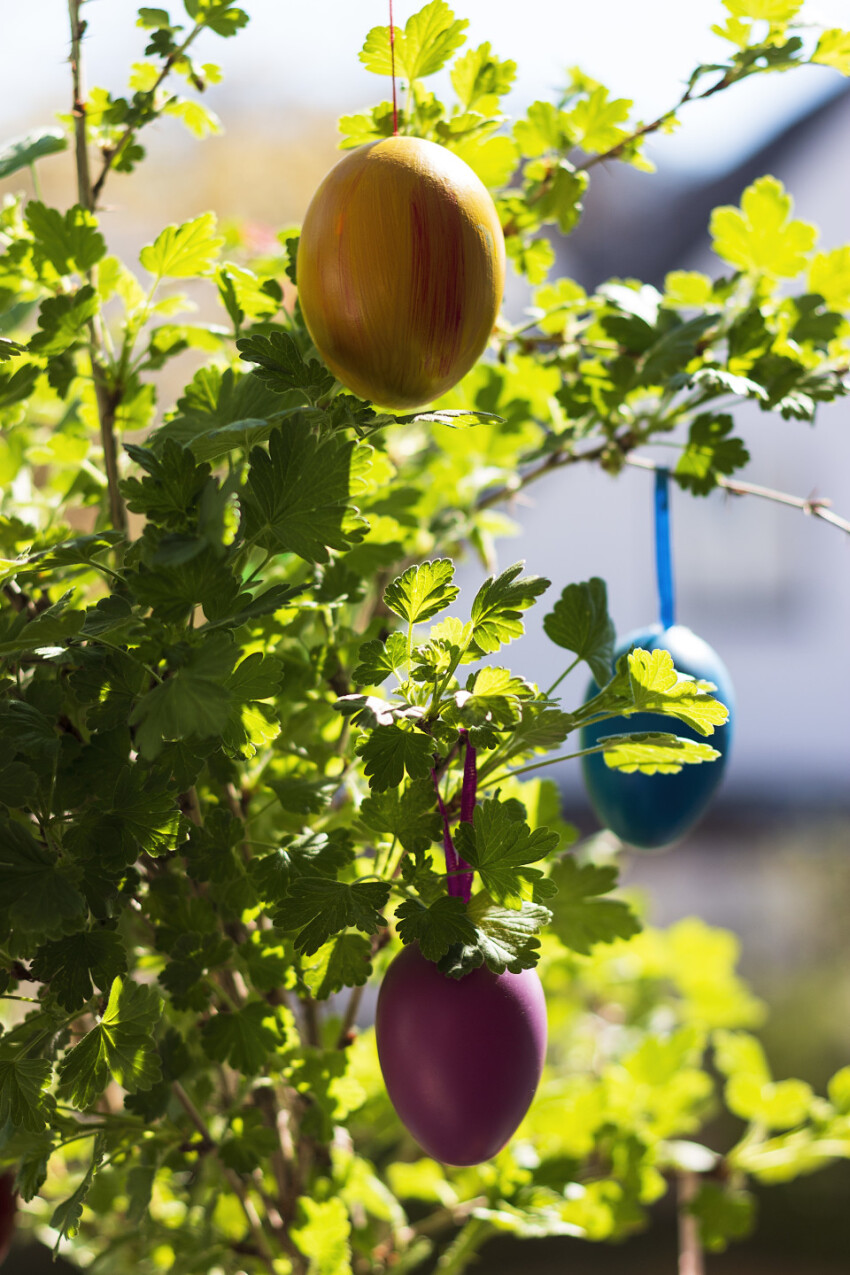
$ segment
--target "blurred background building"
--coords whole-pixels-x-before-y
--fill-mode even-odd
[[[817,1084],[850,1059],[850,773],[850,537],[786,507],[717,493],[701,500],[673,491],[673,523],[679,618],[716,647],[729,667],[738,691],[737,739],[720,799],[704,825],[675,852],[627,859],[625,881],[647,895],[650,918],[663,924],[693,912],[742,935],[744,971],[772,1007],[765,1037],[780,1075],[797,1074]],[[299,220],[316,185],[337,156],[335,117],[387,97],[388,87],[365,72],[355,56],[369,27],[387,20],[384,0],[312,0],[307,4],[246,0],[253,22],[231,42],[209,37],[197,56],[222,63],[225,77],[206,97],[227,128],[200,145],[168,121],[146,133],[150,159],[135,175],[113,177],[102,223],[112,248],[129,258],[163,226],[213,207],[222,219],[246,218],[260,237]],[[590,287],[614,275],[660,284],[669,268],[721,271],[710,252],[706,226],[713,206],[736,202],[753,178],[769,172],[781,179],[796,199],[795,215],[819,224],[824,249],[850,242],[850,96],[837,74],[816,67],[790,76],[758,77],[686,110],[679,133],[654,140],[649,150],[660,171],[651,177],[615,164],[596,170],[581,227],[558,247],[558,270]],[[469,37],[517,60],[520,74],[507,108],[518,114],[535,98],[549,96],[576,62],[651,119],[677,100],[693,66],[716,59],[721,46],[708,29],[725,14],[719,0],[526,1],[521,8],[496,0],[456,0],[457,13],[470,19]],[[535,489],[514,511],[523,532],[499,548],[503,564],[523,556],[532,571],[552,577],[554,596],[568,582],[602,575],[620,634],[656,618],[650,474],[629,470],[616,480],[577,466]],[[846,1167],[765,1194],[759,1239],[707,1262],[710,1275],[848,1275],[850,1254],[846,1225],[850,1170]],[[0,141],[48,123],[70,103],[65,0],[18,6],[0,0]],[[755,458],[744,478],[802,496],[830,496],[837,511],[850,517],[850,399],[820,410],[816,427],[743,408],[738,420]],[[660,1275],[676,1266],[671,1217],[651,1235],[609,1253],[570,1241],[486,1251],[486,1272],[579,1270],[585,1275]],[[132,0],[90,0],[88,82],[123,92],[129,65],[143,56]],[[511,654],[512,667],[545,686],[563,669],[560,654],[541,634],[543,607]],[[75,201],[73,163],[67,153],[39,165],[44,194],[62,205]],[[594,829],[575,764],[559,772],[567,815],[585,831]],[[815,16],[829,25],[849,25],[849,0],[821,0]],[[470,562],[461,571],[466,595],[480,583],[481,569]],[[566,704],[584,694],[578,671],[564,687]],[[418,7],[414,0],[396,0],[397,23]],[[27,187],[28,176],[18,173],[0,191]],[[517,317],[526,297],[515,288],[509,300]],[[174,367],[175,396],[190,371]],[[28,1254],[20,1269],[35,1273],[35,1259]]]

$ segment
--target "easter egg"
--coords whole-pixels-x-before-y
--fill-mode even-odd
[[[481,966],[458,980],[446,976],[413,945],[405,947],[388,968],[379,995],[376,1018],[377,1049],[387,1091],[399,1117],[429,1157],[453,1165],[472,1165],[495,1156],[513,1135],[531,1103],[541,1075],[546,1045],[547,1027],[545,997],[536,971],[497,974]]]
[[[505,246],[497,212],[487,189],[465,161],[444,147],[421,139],[397,136],[359,147],[336,164],[316,191],[306,214],[297,254],[297,284],[302,313],[313,341],[330,370],[349,390],[389,410],[411,410],[427,404],[455,385],[479,359],[486,346],[499,311],[504,284]]]
[[[581,748],[593,747],[604,735],[659,731],[708,743],[721,754],[715,761],[683,766],[678,775],[623,773],[608,768],[601,753],[582,758],[584,782],[594,810],[602,824],[631,846],[646,849],[663,847],[679,840],[699,821],[722,781],[733,735],[734,694],[728,671],[715,651],[688,628],[677,624],[663,630],[659,624],[631,634],[618,649],[614,660],[633,647],[669,650],[677,671],[717,685],[713,695],[729,708],[729,720],[707,738],[672,716],[642,713],[607,720],[581,730]],[[586,698],[591,698],[600,689],[592,681]]]

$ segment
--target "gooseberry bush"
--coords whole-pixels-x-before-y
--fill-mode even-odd
[[[510,123],[500,107],[516,69],[485,44],[467,49],[464,20],[433,0],[395,33],[401,131],[449,146],[477,172],[496,199],[510,262],[534,289],[526,321],[499,320],[487,357],[432,410],[397,417],[345,393],[312,350],[293,288],[298,233],[285,229],[262,257],[209,212],[165,229],[129,264],[109,252],[98,214],[106,186],[119,201],[121,176],[141,163],[147,124],[170,114],[201,136],[218,126],[201,99],[221,72],[195,52],[238,35],[250,13],[223,0],[186,0],[180,13],[139,9],[139,51],[125,95],[85,86],[83,0],[70,0],[72,113],[0,150],[0,175],[22,181],[0,212],[0,571],[0,986],[0,1164],[16,1175],[22,1227],[92,1271],[337,1274],[431,1269],[458,1275],[494,1234],[620,1239],[646,1225],[651,1204],[675,1189],[692,1260],[749,1232],[753,1182],[783,1181],[850,1154],[850,1068],[819,1097],[801,1080],[775,1080],[755,1034],[764,1009],[736,975],[737,941],[693,918],[655,930],[616,894],[617,868],[605,838],[578,843],[539,764],[577,749],[581,724],[640,711],[668,716],[670,731],[616,736],[601,745],[608,765],[651,773],[712,762],[711,734],[726,712],[703,684],[677,681],[669,655],[634,651],[609,675],[615,637],[602,580],[551,582],[496,561],[512,495],[572,464],[599,465],[614,476],[643,445],[660,438],[679,447],[674,480],[703,496],[750,460],[733,415],[742,401],[809,423],[820,403],[844,394],[850,339],[850,247],[822,253],[779,182],[765,175],[710,221],[722,277],[674,270],[661,291],[633,279],[609,281],[589,295],[571,279],[551,278],[553,233],[573,230],[593,168],[604,160],[649,169],[645,139],[677,125],[685,103],[814,62],[850,74],[850,33],[800,25],[802,0],[725,0],[727,59],[695,69],[677,106],[650,123],[577,69],[562,92]],[[538,1096],[514,1141],[492,1162],[458,1171],[423,1158],[396,1118],[382,1086],[364,994],[401,944],[414,942],[449,975],[540,967],[549,1002],[552,1047]],[[545,628],[570,668],[584,661],[603,688],[587,705],[573,683],[541,691],[531,671],[503,665],[531,605],[548,606]],[[476,883],[470,903],[447,890],[441,840],[458,821],[464,754],[477,749],[479,807],[457,836]],[[34,195],[29,176],[68,146],[75,156],[79,198],[64,210]],[[344,148],[392,134],[388,101],[341,122]],[[739,1140],[723,1151],[703,1145],[699,1132],[723,1106],[742,1123]],[[458,608],[453,561],[468,553],[480,563],[482,582],[468,610]],[[158,387],[171,359],[190,351],[198,369],[175,404]],[[374,28],[359,57],[379,77],[390,74],[389,30]],[[181,285],[221,301],[217,323],[193,322]],[[428,78],[449,66],[452,100],[437,100]],[[697,727],[706,743],[676,736],[677,722]]]

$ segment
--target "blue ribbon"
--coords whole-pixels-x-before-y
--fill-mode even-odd
[[[675,624],[675,607],[670,535],[669,472],[667,468],[658,468],[655,474],[655,519],[656,565],[659,600],[660,623],[665,630]]]

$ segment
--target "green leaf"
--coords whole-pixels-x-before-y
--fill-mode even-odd
[[[551,612],[544,617],[543,626],[548,637],[559,646],[574,653],[588,664],[597,683],[602,686],[609,680],[613,657],[616,632],[607,608],[607,589],[604,581],[594,576],[589,581],[566,586]]]
[[[724,1252],[730,1241],[745,1239],[752,1232],[755,1222],[755,1199],[749,1192],[739,1187],[704,1181],[688,1210],[699,1222],[700,1241],[707,1252]]]
[[[232,37],[249,22],[249,15],[242,9],[232,4],[230,0],[184,0],[184,6],[189,16],[197,23],[201,23],[214,33],[224,38]]]
[[[310,1275],[351,1275],[349,1239],[351,1227],[346,1206],[340,1198],[332,1198],[321,1202],[304,1195],[299,1201],[299,1208],[303,1221],[292,1229],[292,1237],[297,1247],[309,1261]]]
[[[664,304],[673,307],[702,307],[708,305],[711,301],[713,293],[711,278],[701,272],[680,270],[675,270],[666,274],[664,282]]]
[[[811,59],[813,63],[826,65],[836,69],[846,76],[850,76],[850,31],[837,28],[830,28],[822,33]],[[2,158],[0,158],[0,169],[2,166]]]
[[[129,478],[121,486],[131,511],[146,514],[149,519],[159,524],[175,528],[185,527],[187,513],[195,507],[210,476],[210,465],[197,463],[191,451],[168,438],[158,455],[146,447],[126,444],[125,449],[133,460],[148,472],[143,479]]]
[[[540,904],[523,902],[520,909],[504,908],[495,903],[484,890],[473,896],[467,907],[467,914],[475,929],[475,942],[454,945],[439,963],[439,968],[450,977],[460,978],[467,972],[484,964],[495,973],[502,973],[507,969],[514,973],[532,967],[537,963],[539,942],[536,936],[540,930],[551,918],[551,912]]]
[[[718,325],[718,315],[711,313],[698,316],[684,323],[678,321],[649,347],[640,365],[640,382],[647,386],[664,384],[675,372],[686,367],[695,356],[700,348],[700,344],[708,330]]]
[[[24,934],[52,936],[77,926],[85,913],[85,901],[73,882],[68,868],[36,840],[24,825],[3,819],[0,823],[0,908],[6,911],[13,927]]]
[[[205,1022],[200,1033],[204,1051],[214,1061],[228,1063],[238,1071],[249,1076],[260,1072],[271,1056],[280,1051],[287,1042],[288,1035],[282,1008],[271,1006],[264,1001],[255,1001],[234,1012],[219,1012]]]
[[[443,721],[468,729],[470,741],[474,746],[493,747],[499,740],[498,732],[512,727],[520,720],[523,704],[535,694],[535,689],[521,679],[513,676],[508,669],[488,665],[468,677],[466,690],[454,692],[454,702],[443,711]]]
[[[497,98],[508,93],[515,79],[517,67],[515,61],[498,59],[492,52],[491,44],[487,41],[474,49],[470,49],[462,56],[455,59],[451,69],[450,78],[463,110],[473,110],[482,99]]]
[[[792,20],[802,7],[804,0],[723,0],[725,6],[733,17],[757,20],[766,20],[772,23],[784,23]]]
[[[460,590],[453,585],[454,565],[450,559],[438,559],[412,566],[390,583],[384,594],[384,601],[389,609],[410,625],[428,620],[452,604]]]
[[[522,154],[528,158],[536,158],[549,152],[561,150],[571,145],[571,139],[567,130],[566,114],[552,103],[538,100],[529,105],[526,117],[516,122],[513,128],[514,136]]]
[[[304,969],[303,973],[305,981],[314,999],[323,1000],[343,989],[365,985],[372,968],[370,940],[363,935],[345,932],[341,934],[318,950],[315,962]]]
[[[335,879],[337,872],[355,858],[346,834],[338,830],[333,836],[315,832],[306,832],[300,836],[284,838],[281,848],[272,853],[252,860],[249,873],[264,901],[280,902],[285,899],[291,880],[304,876],[326,875]]]
[[[91,1188],[95,1176],[104,1158],[106,1147],[106,1134],[99,1131],[94,1140],[91,1162],[87,1171],[79,1185],[70,1197],[55,1208],[50,1219],[50,1226],[58,1232],[54,1253],[58,1252],[63,1238],[72,1238],[78,1234],[82,1218],[83,1206]]]
[[[88,321],[97,313],[99,306],[97,294],[92,285],[86,284],[73,293],[49,298],[42,302],[38,318],[39,331],[30,340],[28,349],[42,356],[53,356],[61,354],[76,342]]]
[[[221,122],[217,115],[198,101],[193,99],[172,98],[163,108],[163,114],[176,118],[180,121],[194,137],[201,139],[221,132]]]
[[[46,610],[30,620],[24,612],[10,617],[4,631],[0,618],[0,656],[27,651],[32,651],[63,644],[78,633],[84,624],[85,614],[81,611],[72,611],[67,608],[72,595],[68,592]]]
[[[688,442],[676,466],[674,473],[676,480],[683,489],[692,491],[696,495],[706,495],[717,486],[717,475],[730,475],[748,463],[750,456],[741,438],[731,437],[735,422],[730,414],[716,416],[706,412],[697,416],[691,423]]]
[[[29,1202],[39,1194],[47,1178],[49,1160],[55,1148],[55,1142],[50,1131],[36,1135],[27,1135],[27,1148],[19,1161],[15,1178],[15,1188],[24,1202]]]
[[[330,549],[345,550],[359,534],[363,523],[349,505],[355,444],[336,435],[315,436],[307,423],[293,421],[285,428],[276,430],[270,438],[268,453],[257,447],[251,452],[249,477],[242,494],[246,535],[271,552],[290,551],[310,562],[328,562]]]
[[[381,725],[371,732],[358,746],[358,751],[365,761],[365,771],[373,791],[380,793],[400,785],[405,773],[412,779],[422,779],[429,775],[433,762],[434,742],[426,733],[414,730],[405,730],[396,725]]]
[[[808,279],[809,290],[822,296],[830,310],[843,311],[850,309],[850,244],[827,252],[817,253],[812,259]]]
[[[303,405],[292,406],[289,397],[275,393],[253,373],[240,374],[229,368],[222,372],[218,367],[202,367],[196,374],[177,404],[179,413],[153,433],[150,439],[150,447],[158,453],[168,438],[190,448],[198,460],[213,459],[238,446],[247,447],[265,440],[281,420],[301,415]]]
[[[144,29],[173,29],[167,10],[149,7],[140,7],[138,11],[138,16],[136,25]]]
[[[702,367],[692,373],[672,378],[674,388],[698,386],[704,391],[712,391],[714,395],[731,393],[743,398],[755,399],[761,402],[767,400],[768,394],[764,387],[747,377],[731,373],[724,369],[712,367]]]
[[[845,1066],[833,1075],[828,1084],[828,1092],[829,1098],[839,1113],[843,1115],[850,1115],[850,1066]]]
[[[295,942],[296,949],[309,955],[315,952],[340,931],[353,926],[369,934],[374,934],[388,923],[379,911],[387,904],[391,887],[388,882],[357,882],[350,884],[327,878],[310,876],[300,878],[292,883],[289,894],[276,918],[276,923],[289,930],[298,928],[299,932]]]
[[[471,618],[473,625],[473,637],[470,650],[480,655],[492,653],[524,633],[522,612],[532,605],[535,599],[549,587],[550,581],[538,576],[521,577],[524,564],[520,562],[510,567],[497,576],[488,577],[477,593],[471,608]]]
[[[372,108],[369,112],[339,117],[338,125],[342,138],[339,146],[343,149],[350,149],[374,141],[392,136],[394,126],[392,102],[386,101]],[[404,108],[398,107],[398,125],[403,128],[405,121]]]
[[[633,703],[632,711],[674,715],[704,736],[712,734],[715,726],[722,725],[728,720],[728,709],[708,693],[711,683],[685,678],[679,679],[669,652],[659,649],[648,651],[638,648],[627,656]]]
[[[276,1130],[268,1126],[261,1111],[242,1108],[238,1117],[232,1122],[226,1138],[220,1145],[218,1155],[224,1164],[242,1174],[249,1175],[261,1169],[279,1147],[279,1136]]]
[[[521,707],[521,717],[511,737],[509,745],[509,757],[514,758],[537,751],[548,751],[565,741],[577,724],[572,716],[559,710],[541,706],[537,701],[524,701]]]
[[[25,135],[0,146],[0,180],[4,179],[19,170],[32,164],[41,158],[67,149],[68,141],[63,130],[55,127],[49,127],[30,131]]]
[[[609,90],[598,84],[591,92],[566,114],[564,125],[575,145],[580,146],[586,153],[597,153],[606,151],[616,146],[628,135],[628,130],[619,127],[628,120],[629,112],[633,104],[630,99],[610,99]]]
[[[445,0],[433,0],[409,18],[403,32],[395,28],[395,62],[396,74],[410,81],[426,77],[438,71],[465,41],[464,32],[469,24],[466,19],[456,19]],[[383,76],[391,74],[392,61],[390,52],[389,27],[375,27],[369,32],[359,57],[367,70]]]
[[[127,973],[127,956],[120,935],[111,930],[98,928],[45,944],[38,951],[32,964],[32,973],[40,982],[50,983],[50,989],[62,1007],[69,1011],[78,1009],[90,999],[94,990],[93,984],[105,993],[114,980]]]
[[[277,393],[285,393],[291,390],[303,390],[312,401],[330,390],[334,382],[334,376],[316,360],[305,361],[292,337],[282,329],[274,329],[269,336],[258,335],[238,340],[236,344],[242,359],[256,365],[255,376]]]
[[[787,1129],[802,1123],[808,1115],[812,1104],[813,1094],[810,1085],[798,1080],[772,1081],[763,1048],[754,1037],[742,1032],[719,1031],[714,1034],[715,1061],[719,1070],[727,1076],[725,1095],[729,1109],[744,1120],[757,1122],[769,1129]]]
[[[0,337],[0,362],[8,361],[21,355],[24,351],[24,346],[16,342],[9,340],[4,337]]]
[[[192,648],[172,675],[145,694],[132,711],[129,724],[137,726],[136,741],[144,757],[153,758],[159,753],[165,740],[200,739],[220,735],[227,724],[232,709],[232,698],[227,685],[238,650],[225,634],[212,634],[200,645]]]
[[[657,732],[632,733],[600,737],[598,743],[604,748],[603,757],[606,765],[611,769],[630,774],[638,771],[643,774],[675,774],[680,772],[683,765],[713,761],[720,756],[719,752],[708,745],[690,739]]]
[[[352,672],[352,683],[357,686],[379,686],[389,677],[405,666],[407,659],[407,646],[404,634],[393,631],[384,642],[376,639],[364,643],[359,650],[359,663]]]
[[[435,409],[424,412],[395,416],[394,419],[400,423],[434,423],[457,429],[483,424],[505,424],[505,418],[486,411],[462,409]]]
[[[49,1087],[52,1077],[52,1068],[49,1059],[17,1057],[0,1057],[0,1120],[4,1125],[10,1122],[16,1128],[23,1128],[32,1133],[39,1133],[45,1126],[48,1117],[44,1107],[43,1095]]]
[[[441,836],[441,821],[435,806],[435,791],[429,778],[411,782],[404,787],[394,786],[383,792],[374,792],[362,802],[359,813],[361,821],[370,829],[397,839],[400,845],[414,854],[424,851]]]
[[[299,776],[292,776],[279,780],[272,781],[271,786],[276,794],[282,808],[287,811],[302,814],[316,814],[326,809],[334,794],[340,786],[340,781],[337,777],[310,779]]]
[[[431,961],[439,961],[455,943],[465,946],[474,945],[476,941],[476,929],[467,915],[465,903],[458,897],[441,896],[427,907],[418,899],[408,899],[396,909],[399,935],[405,944],[417,942],[424,956]]]
[[[211,211],[180,225],[169,225],[159,235],[153,243],[141,249],[140,260],[143,267],[156,277],[188,278],[209,273],[212,269],[224,240],[216,235],[216,217]]]
[[[57,209],[51,208],[38,201],[30,201],[27,206],[26,219],[35,240],[38,251],[51,263],[59,275],[66,275],[74,271],[85,273],[106,255],[106,244],[98,229],[97,218],[90,212],[77,205],[72,206],[63,216]]]
[[[719,1071],[728,1077],[736,1076],[744,1076],[756,1082],[761,1086],[770,1082],[771,1076],[763,1048],[756,1038],[745,1032],[717,1031],[714,1036],[715,1063]]]
[[[219,294],[237,330],[248,317],[252,321],[270,318],[279,310],[282,299],[282,290],[276,280],[257,276],[254,272],[228,261],[220,267],[216,275]]]
[[[152,1034],[160,1018],[162,1003],[154,987],[132,983],[116,978],[112,985],[107,1008],[99,1024],[84,1036],[80,1043],[68,1051],[59,1066],[59,1093],[80,1110],[88,1109],[103,1091],[111,1077],[130,1093],[151,1088],[161,1077],[161,1065]]]
[[[487,137],[475,136],[463,138],[450,147],[476,174],[485,186],[492,190],[507,185],[518,164],[519,153],[517,145],[511,138],[501,135]],[[465,420],[464,424],[472,424],[477,422]]]
[[[579,222],[582,211],[581,201],[589,183],[588,173],[578,170],[568,161],[562,158],[557,163],[534,161],[526,167],[525,173],[530,182],[527,199],[533,204],[542,224],[556,223],[564,236],[570,233]]]
[[[496,903],[514,909],[520,909],[523,899],[530,899],[535,884],[542,876],[540,869],[529,869],[527,865],[539,861],[555,851],[558,845],[558,835],[543,827],[532,831],[524,821],[512,818],[504,805],[496,800],[488,800],[475,807],[472,824],[463,823],[458,827],[455,838],[458,854],[480,873],[482,886]]]
[[[713,210],[710,226],[714,250],[719,256],[740,270],[749,273],[794,278],[805,268],[817,237],[816,226],[791,218],[792,198],[786,194],[782,183],[772,177],[761,177],[743,192],[740,209],[724,206]]]
[[[618,874],[615,866],[579,865],[573,856],[565,856],[557,862],[550,875],[550,880],[557,888],[557,894],[548,902],[552,912],[552,929],[562,944],[571,950],[588,956],[596,943],[609,943],[620,938],[630,938],[641,930],[640,924],[629,906],[624,901],[601,898],[616,887]]]
[[[29,805],[36,794],[38,781],[35,772],[23,762],[3,759],[0,763],[0,802],[13,809],[19,809]]]

